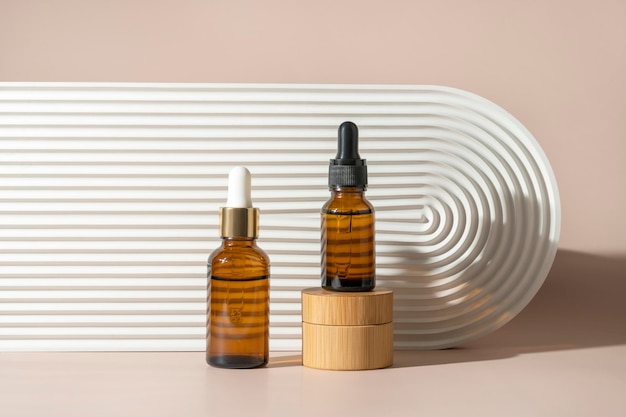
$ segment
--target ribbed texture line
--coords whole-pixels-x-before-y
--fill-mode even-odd
[[[329,187],[337,186],[344,187],[366,187],[368,183],[367,166],[341,165],[329,165]]]

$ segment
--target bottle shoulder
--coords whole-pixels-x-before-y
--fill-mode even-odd
[[[267,254],[264,250],[257,246],[237,246],[233,247],[221,245],[210,254],[209,260],[216,258],[229,258],[233,257],[242,258],[240,257],[253,259],[255,258],[266,259],[269,264],[269,258]]]
[[[374,206],[368,201],[362,193],[359,195],[339,195],[333,194],[325,203],[322,207],[321,211],[325,214],[370,214],[375,212]]]
[[[242,277],[269,275],[270,261],[269,257],[265,251],[256,245],[241,245],[231,246],[223,244],[213,251],[208,258],[208,265],[214,275],[233,276]]]

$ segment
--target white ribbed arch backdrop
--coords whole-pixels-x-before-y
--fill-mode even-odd
[[[395,348],[437,348],[457,345],[496,329],[516,315],[533,297],[547,274],[555,254],[560,222],[558,193],[552,171],[539,145],[520,123],[492,102],[459,90],[432,86],[228,85],[205,84],[66,84],[0,83],[0,350],[203,350],[205,345],[206,258],[217,245],[217,210],[226,200],[227,173],[234,165],[246,165],[253,174],[253,199],[261,211],[261,245],[272,259],[270,348],[274,350],[300,349],[300,289],[319,285],[319,209],[327,197],[327,163],[335,154],[337,126],[349,119],[361,126],[361,155],[368,160],[370,179],[368,196],[377,209],[377,254],[378,284],[395,289]]]

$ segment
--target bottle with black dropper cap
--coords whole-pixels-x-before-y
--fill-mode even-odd
[[[375,227],[374,208],[366,199],[364,195],[367,188],[367,169],[366,160],[361,158],[358,151],[358,128],[353,122],[343,122],[338,129],[338,151],[335,159],[330,159],[329,170],[329,188],[332,196],[323,206],[321,212],[321,249],[322,255],[321,268],[322,288],[333,291],[369,291],[375,288]]]

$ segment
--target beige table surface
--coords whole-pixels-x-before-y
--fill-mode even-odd
[[[0,353],[0,417],[39,416],[205,417],[210,416],[357,416],[545,416],[626,417],[626,260],[610,260],[566,252],[558,256],[548,281],[526,309],[511,322],[496,332],[456,349],[433,351],[396,351],[394,367],[382,370],[342,372],[316,370],[302,367],[300,353],[272,353],[269,367],[255,370],[222,370],[206,366],[203,352],[159,353]]]
[[[620,346],[558,352],[541,352],[508,356],[485,350],[475,351],[455,350],[436,352],[396,352],[394,367],[383,370],[340,372],[314,370],[300,366],[300,354],[274,354],[268,368],[255,370],[224,370],[206,367],[202,353],[15,353],[0,355],[0,416],[188,416],[508,416],[626,416],[626,347]]]

